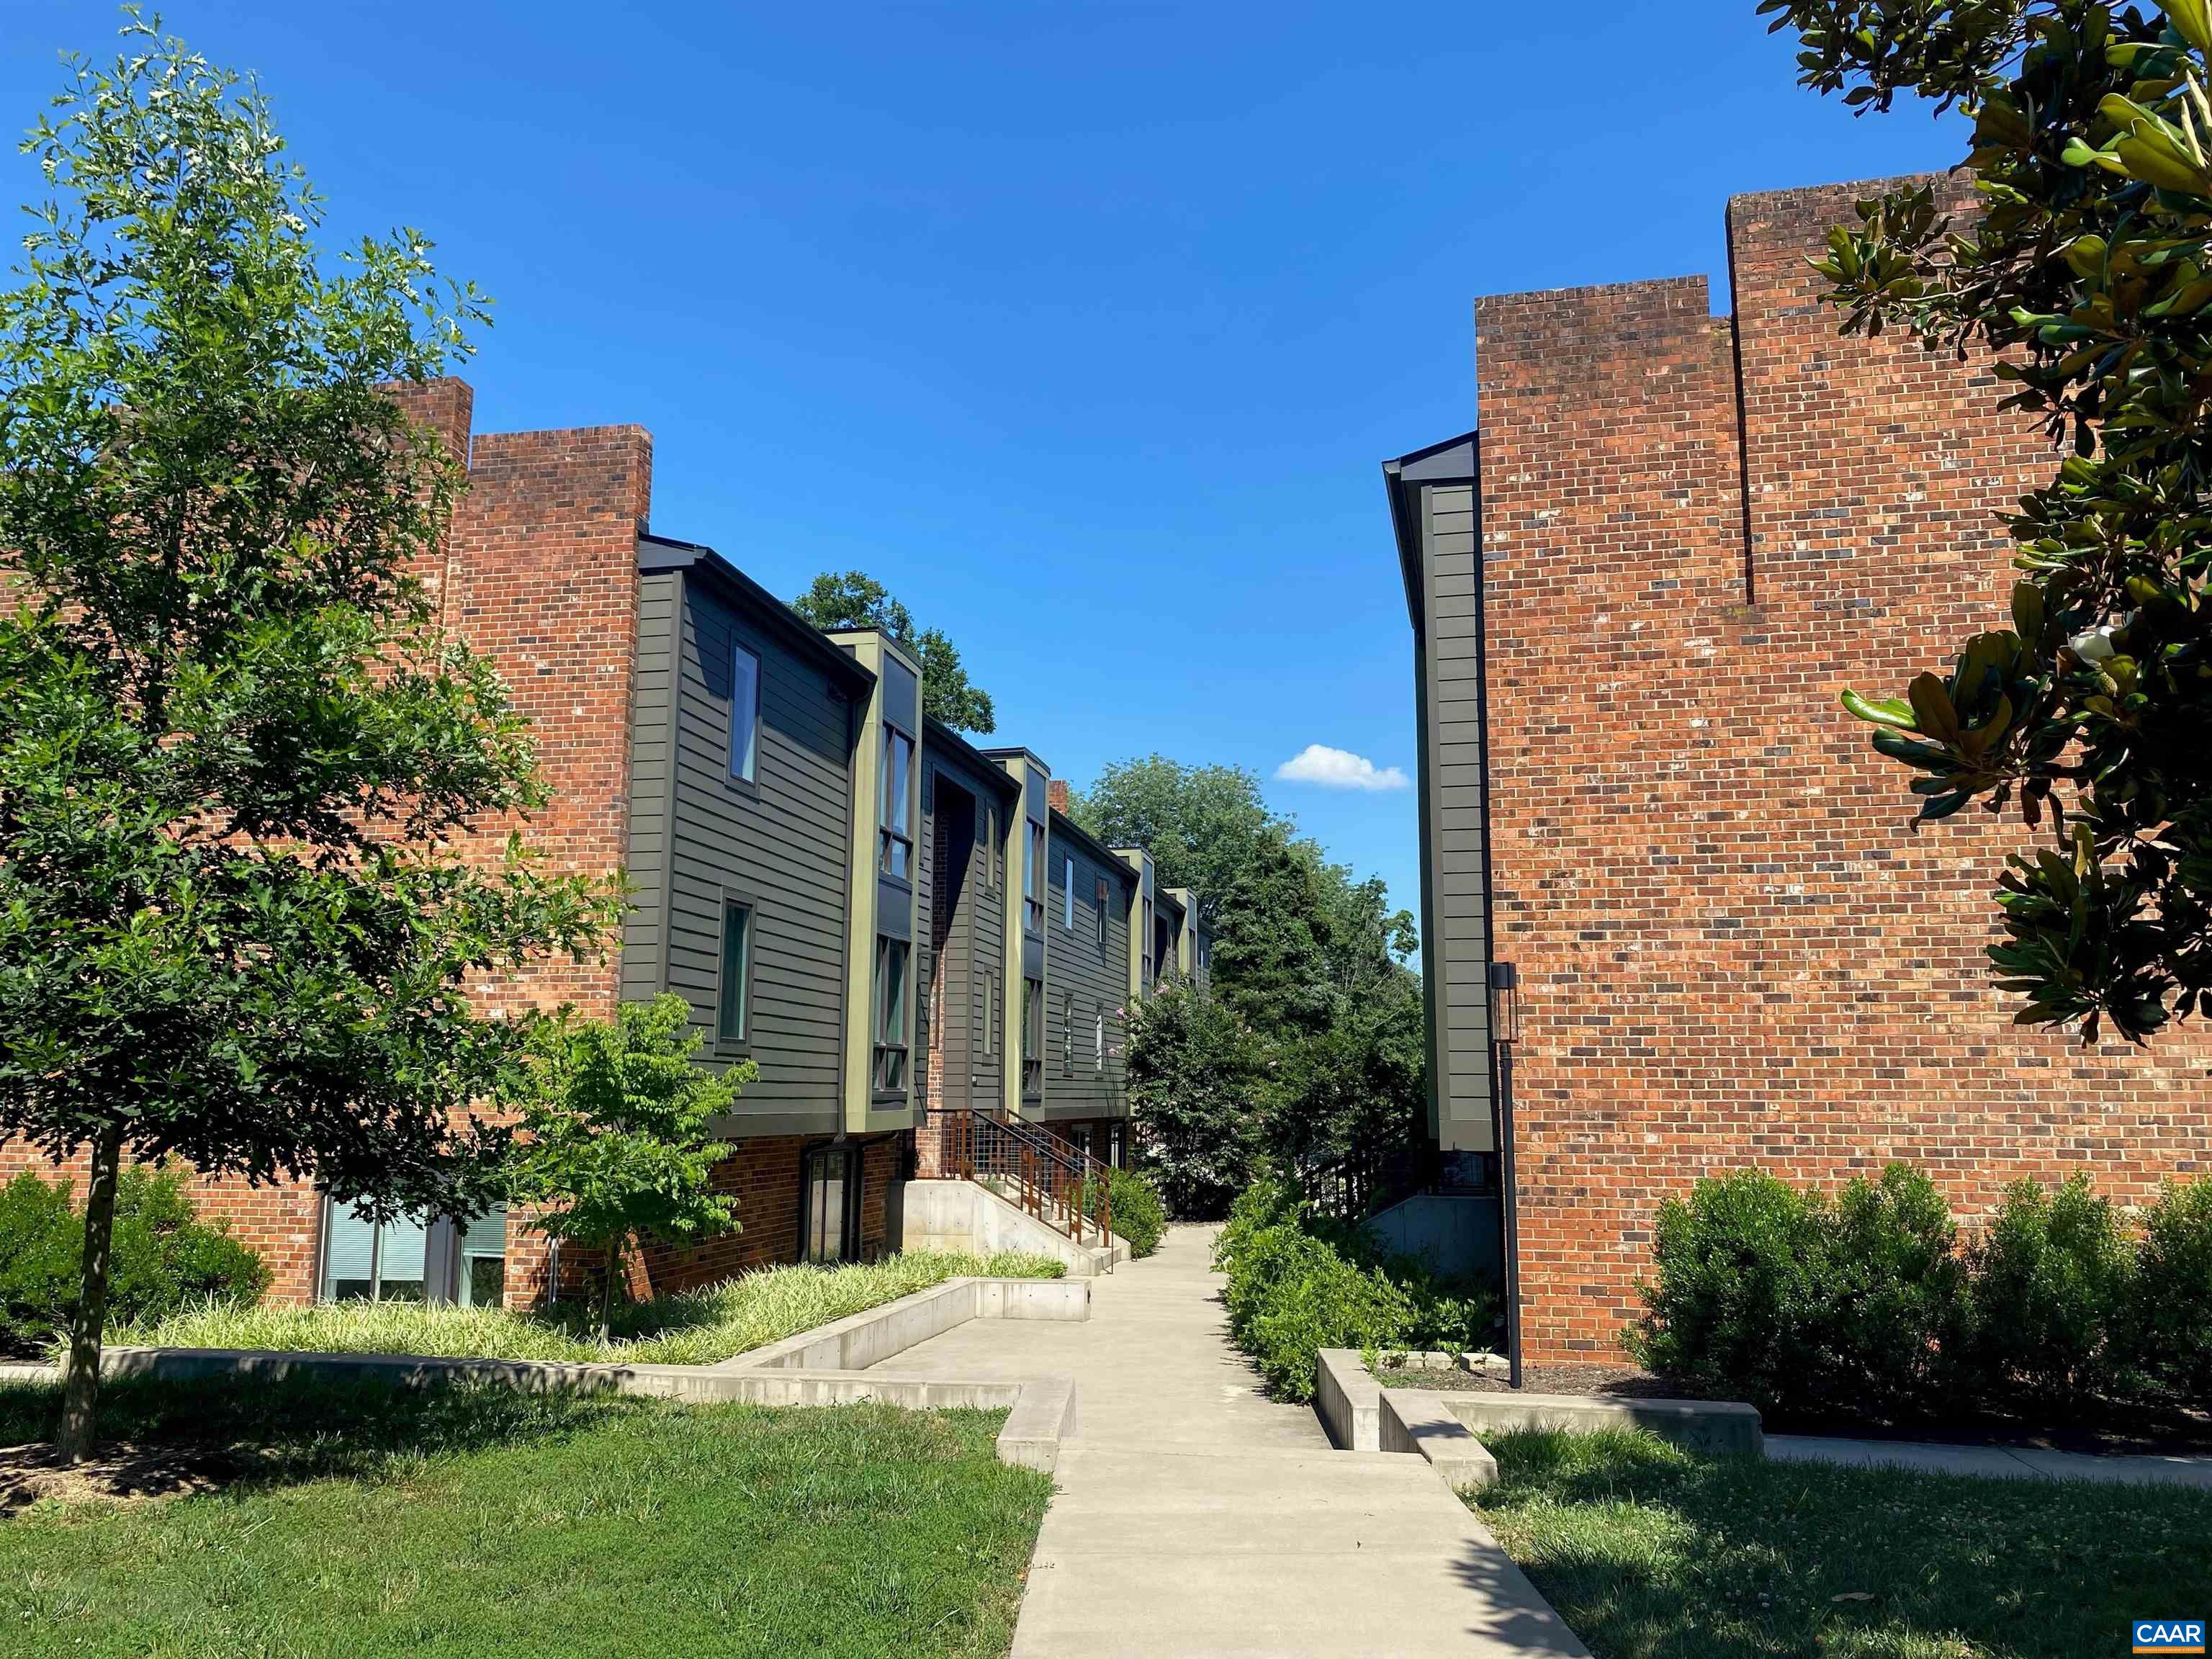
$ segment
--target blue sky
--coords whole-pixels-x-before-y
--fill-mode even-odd
[[[1016,4],[805,6],[182,0],[165,21],[211,58],[260,73],[295,153],[331,200],[335,234],[416,225],[496,300],[495,323],[469,368],[480,430],[639,422],[656,436],[656,529],[714,544],[785,595],[824,568],[864,568],[954,637],[1000,709],[1000,741],[1026,743],[1080,786],[1106,761],[1152,751],[1255,769],[1277,807],[1410,907],[1419,891],[1413,791],[1275,780],[1278,767],[1317,744],[1411,775],[1415,762],[1408,635],[1377,464],[1476,423],[1470,302],[1481,293],[1724,270],[1722,213],[1728,194],[1942,166],[1963,152],[1960,134],[1911,111],[1861,121],[1796,88],[1790,46],[1765,35],[1751,0],[1579,7]],[[58,49],[112,52],[112,7],[67,0],[10,9],[0,25],[0,115],[22,127],[58,82]],[[14,161],[10,200],[35,191],[30,164]]]

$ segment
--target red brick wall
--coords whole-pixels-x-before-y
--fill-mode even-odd
[[[1865,185],[1739,198],[1730,206],[1736,336],[1696,279],[1485,299],[1476,305],[1498,956],[1521,966],[1524,1024],[1516,1083],[1526,1342],[1532,1357],[1611,1356],[1645,1270],[1656,1207],[1705,1173],[1749,1164],[1825,1187],[1900,1157],[1929,1171],[1970,1224],[2016,1176],[2053,1181],[2081,1168],[2124,1200],[2150,1197],[2160,1177],[2212,1169],[2211,1043],[2197,1030],[2135,1053],[2015,1030],[1986,967],[1995,876],[2026,831],[1972,813],[1913,835],[1906,773],[1869,752],[1866,730],[1836,705],[1844,685],[1890,696],[1982,627],[2004,626],[2008,549],[1991,514],[2056,465],[2035,432],[1999,421],[1992,376],[1899,340],[1840,340],[1803,258]]]

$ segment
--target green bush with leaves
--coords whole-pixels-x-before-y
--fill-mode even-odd
[[[2185,1185],[2167,1185],[2144,1218],[2145,1232],[2137,1259],[2135,1288],[2136,1313],[2130,1329],[2130,1358],[2137,1373],[2149,1387],[2198,1406],[2212,1400],[2212,1178]]]
[[[1319,1350],[1329,1347],[1381,1350],[1440,1349],[1458,1354],[1486,1346],[1498,1304],[1487,1287],[1445,1279],[1415,1261],[1381,1253],[1360,1230],[1313,1218],[1289,1182],[1270,1176],[1256,1182],[1238,1198],[1215,1245],[1214,1263],[1229,1276],[1224,1296],[1232,1340],[1253,1358],[1271,1393],[1291,1401],[1310,1400],[1316,1385]]]
[[[216,1301],[246,1306],[258,1301],[268,1281],[268,1270],[255,1252],[229,1234],[225,1225],[198,1221],[181,1171],[131,1164],[119,1174],[112,1234],[108,1317],[113,1322],[161,1320],[190,1304]],[[0,1188],[0,1351],[41,1352],[66,1333],[82,1285],[84,1230],[68,1180],[49,1182],[27,1171]]]
[[[1747,1400],[1764,1410],[1812,1403],[1826,1369],[1820,1358],[1821,1328],[1826,1309],[1829,1240],[1819,1200],[1759,1170],[1743,1170],[1698,1181],[1688,1200],[1668,1200],[1660,1209],[1655,1238],[1657,1280],[1641,1288],[1645,1311],[1624,1336],[1629,1352],[1650,1370],[1709,1394]]]
[[[528,1219],[536,1230],[600,1255],[600,1333],[606,1334],[622,1285],[624,1254],[635,1234],[684,1243],[737,1231],[735,1198],[713,1188],[713,1170],[736,1149],[711,1137],[708,1125],[729,1109],[741,1086],[758,1075],[750,1061],[714,1073],[691,1061],[703,1038],[690,1024],[690,1006],[683,996],[666,992],[648,1003],[623,1003],[612,1023],[564,1019],[543,1027],[509,1175],[512,1196],[537,1208]]]
[[[2087,1176],[2078,1174],[2052,1194],[2024,1179],[2010,1186],[1991,1224],[1972,1247],[1972,1358],[1978,1383],[1997,1398],[2008,1394],[2027,1401],[2077,1403],[2124,1382],[2124,1348],[2114,1340],[2130,1314],[2134,1292],[2134,1259],[2110,1202],[2094,1194]]]
[[[1110,1200],[1110,1231],[1128,1243],[1133,1259],[1142,1259],[1154,1255],[1167,1227],[1167,1212],[1158,1185],[1140,1171],[1115,1168],[1108,1177],[1108,1196]],[[1085,1215],[1096,1215],[1099,1196],[1093,1179],[1085,1183],[1081,1202]]]
[[[1878,1180],[1853,1179],[1821,1217],[1826,1237],[1826,1273],[1820,1322],[1826,1395],[1852,1413],[1899,1424],[1945,1409],[1958,1386],[1954,1363],[1966,1314],[1966,1269],[1958,1252],[1958,1233],[1946,1204],[1928,1177],[1902,1164],[1891,1163]]]

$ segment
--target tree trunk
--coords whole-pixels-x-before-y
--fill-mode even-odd
[[[623,1240],[618,1237],[609,1243],[605,1271],[598,1338],[603,1342],[611,1341],[611,1311],[615,1302],[617,1278],[621,1267]]]
[[[58,1462],[66,1466],[80,1462],[91,1448],[100,1374],[103,1334],[109,1289],[112,1226],[120,1163],[122,1126],[118,1121],[105,1125],[94,1142],[84,1230],[84,1247],[79,1297],[72,1321],[70,1349],[66,1363],[64,1407],[56,1449]]]

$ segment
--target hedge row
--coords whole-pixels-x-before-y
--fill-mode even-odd
[[[247,1303],[257,1302],[268,1283],[269,1273],[257,1254],[220,1226],[199,1222],[180,1171],[130,1165],[119,1174],[112,1238],[108,1324],[164,1318],[191,1301],[216,1297]],[[84,1217],[72,1206],[70,1182],[50,1183],[27,1171],[0,1188],[0,1351],[34,1354],[64,1336],[79,1295],[83,1251]]]
[[[2027,1181],[2011,1186],[1990,1225],[1965,1244],[1936,1188],[1911,1167],[1893,1163],[1877,1182],[1857,1178],[1832,1201],[1753,1170],[1699,1181],[1688,1199],[1663,1205],[1656,1233],[1656,1279],[1642,1289],[1646,1310],[1626,1338],[1630,1352],[1649,1369],[1710,1394],[1747,1400],[1768,1413],[1903,1424],[1991,1408],[2043,1418],[2077,1415],[2096,1401],[2212,1401],[2212,1179],[2169,1188],[2134,1227],[2081,1176],[2051,1192]]]
[[[1359,1230],[1314,1218],[1289,1183],[1266,1178],[1241,1194],[1215,1244],[1214,1264],[1229,1276],[1225,1296],[1232,1339],[1254,1358],[1272,1394],[1301,1402],[1313,1397],[1321,1348],[1332,1347],[1376,1350],[1437,1349],[1456,1354],[1486,1346],[1496,1318],[1497,1301],[1487,1286],[1441,1279],[1415,1259],[1384,1255]]]

